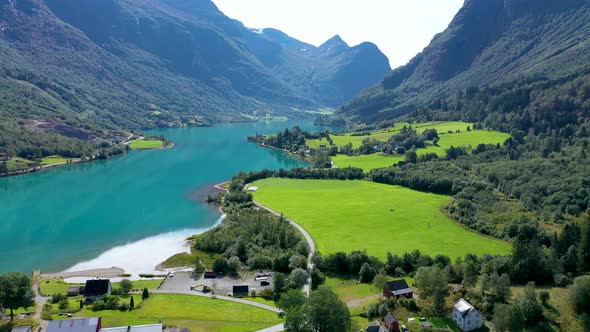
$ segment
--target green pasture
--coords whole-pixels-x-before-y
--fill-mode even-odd
[[[369,254],[382,258],[386,258],[386,253],[402,254],[417,249],[423,253],[431,255],[442,254],[447,255],[453,259],[470,252],[477,255],[490,254],[505,254],[510,252],[510,247],[507,243],[482,236],[467,230],[447,217],[442,211],[443,206],[450,201],[450,197],[414,191],[402,187],[385,185],[364,181],[273,179],[258,180],[254,185],[260,188],[253,196],[257,201],[294,220],[305,228],[312,236],[319,251],[325,254],[341,251],[347,252],[366,249]]]
[[[260,330],[283,322],[275,313],[257,307],[221,300],[191,295],[169,294],[152,294],[150,298],[141,304],[141,308],[130,311],[109,310],[99,311],[93,311],[86,308],[73,316],[80,317],[87,317],[102,316],[103,327],[110,327],[162,323],[169,327],[180,327],[187,328],[194,332],[209,332],[226,331],[235,332]]]
[[[39,286],[41,294],[45,296],[50,296],[56,294],[62,294],[66,295],[69,287],[83,285],[79,283],[68,283],[59,278],[49,278],[45,277],[41,279]],[[133,289],[140,290],[144,288],[153,289],[157,289],[163,281],[163,279],[151,279],[147,280],[140,280],[132,281]],[[119,288],[119,282],[113,282],[113,288]]]
[[[380,153],[375,154],[355,156],[351,156],[339,154],[331,158],[335,166],[340,168],[351,167],[355,167],[363,169],[364,171],[368,171],[372,169],[383,168],[392,166],[400,161],[405,160],[405,156],[390,156]]]
[[[164,144],[165,143],[161,140],[138,140],[130,143],[129,145],[131,149],[158,149],[163,148]]]

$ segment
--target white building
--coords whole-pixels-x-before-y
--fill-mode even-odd
[[[127,327],[107,328],[103,328],[99,331],[101,332],[162,332],[163,328],[163,324],[152,324],[150,325],[128,326]]]
[[[462,298],[453,306],[453,319],[462,331],[470,331],[482,327],[483,323],[483,318],[480,312],[476,310],[473,306],[463,299]]]

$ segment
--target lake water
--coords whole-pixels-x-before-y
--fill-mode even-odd
[[[182,239],[189,235],[209,228],[219,221],[220,216],[217,210],[202,203],[206,192],[215,184],[227,179],[241,170],[292,168],[305,164],[277,150],[266,149],[246,141],[246,136],[261,133],[273,133],[296,124],[308,129],[313,129],[312,123],[268,122],[231,124],[200,128],[165,129],[152,132],[167,135],[175,144],[175,148],[168,150],[136,151],[108,160],[64,167],[23,176],[0,179],[0,272],[13,271],[29,272],[37,268],[49,273],[70,269],[80,269],[119,266],[133,273],[144,271],[184,248]]]

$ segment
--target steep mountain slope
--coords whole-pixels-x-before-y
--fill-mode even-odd
[[[380,83],[369,88],[341,108],[339,116],[364,122],[395,118],[439,98],[449,96],[468,87],[493,85],[516,80],[522,77],[546,76],[552,77],[575,72],[590,61],[590,2],[585,0],[467,0],[462,8],[445,31],[435,37],[429,45],[406,65],[395,70],[386,76]]]
[[[259,60],[277,76],[294,86],[299,86],[304,93],[311,96],[325,105],[335,107],[350,99],[358,92],[381,79],[381,74],[390,70],[389,62],[386,56],[372,43],[365,43],[352,47],[348,45],[337,35],[318,47],[296,40],[277,30],[271,29],[251,30],[251,34],[246,36],[247,42]]]
[[[304,116],[303,110],[337,105],[378,80],[390,70],[386,57],[373,45],[368,43],[352,48],[341,44],[337,53],[325,54],[320,53],[308,54],[296,51],[294,45],[308,45],[276,31],[284,40],[276,40],[246,28],[240,23],[227,17],[209,0],[8,0],[0,3],[0,134],[0,150],[20,151],[19,144],[23,136],[37,137],[49,131],[35,125],[36,121],[46,121],[94,131],[123,128],[132,129],[185,124],[193,125],[244,119],[253,115],[271,114],[293,116]],[[40,145],[40,140],[32,138],[25,144]],[[379,59],[368,65],[365,59]]]

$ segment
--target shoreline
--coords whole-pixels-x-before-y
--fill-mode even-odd
[[[67,162],[63,162],[52,164],[45,165],[41,165],[34,167],[22,170],[15,171],[6,173],[0,173],[0,178],[5,178],[26,175],[44,171],[50,169],[79,164],[91,163],[100,160],[108,160],[114,157],[122,156],[130,151],[112,156],[107,159],[102,159],[94,158],[87,160],[83,160],[73,161],[69,163]],[[166,150],[173,149],[176,144],[172,143],[167,146],[159,147],[161,148],[139,149],[130,149],[137,151],[160,150]],[[130,141],[122,144],[125,146],[134,141]]]

